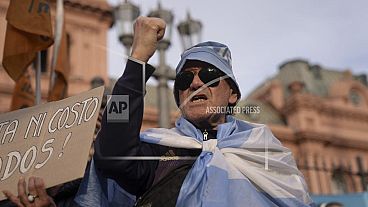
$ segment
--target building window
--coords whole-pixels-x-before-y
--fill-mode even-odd
[[[42,50],[41,53],[41,72],[44,73],[47,71],[48,63],[47,54],[48,56],[48,51],[46,50]]]
[[[68,32],[66,35],[67,49],[68,61],[69,59],[69,55],[70,57],[71,51],[72,39],[70,34]]]
[[[43,73],[47,72],[48,62],[47,56],[48,54],[48,50],[43,50],[40,52],[41,62],[40,60],[41,64],[41,72]],[[37,54],[35,59],[34,60],[32,64],[34,70],[37,70],[37,64],[38,58],[38,54]]]
[[[344,177],[344,171],[342,167],[341,167],[334,169],[332,173],[332,177],[331,181],[332,192],[335,194],[342,194],[347,193],[347,186],[346,181]]]
[[[362,97],[358,91],[354,89],[352,89],[351,91],[350,89],[349,98],[350,101],[353,105],[358,106],[360,105],[362,101]]]

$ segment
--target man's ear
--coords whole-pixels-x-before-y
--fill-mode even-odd
[[[228,103],[234,105],[235,105],[236,102],[238,98],[237,96],[237,92],[236,94],[231,88],[230,90],[231,92]]]

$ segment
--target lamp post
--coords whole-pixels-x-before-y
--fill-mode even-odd
[[[126,48],[126,53],[128,57],[130,54],[131,47],[133,42],[133,24],[136,18],[140,15],[140,8],[131,3],[127,0],[125,0],[125,2],[116,7],[114,11],[114,17],[118,32],[118,36],[120,41]]]
[[[165,128],[170,128],[170,108],[168,96],[168,83],[167,85],[169,79],[175,79],[175,72],[166,65],[166,52],[170,45],[171,45],[172,27],[174,17],[171,11],[161,8],[161,4],[159,2],[157,10],[152,11],[147,15],[150,17],[155,17],[163,19],[166,23],[166,30],[163,39],[158,42],[159,62],[158,68],[153,75],[158,81],[158,100],[159,122],[159,126]]]
[[[157,9],[148,14],[149,17],[157,17],[163,19],[166,23],[166,30],[163,39],[158,42],[159,64],[153,75],[159,83],[157,88],[158,94],[157,98],[158,100],[159,127],[170,128],[170,108],[168,96],[170,92],[168,85],[168,80],[175,80],[176,75],[175,70],[171,69],[166,63],[166,53],[171,44],[171,40],[173,29],[173,22],[174,16],[171,11],[162,8],[160,2]],[[126,48],[129,55],[133,40],[133,28],[132,26],[135,19],[139,16],[140,12],[139,8],[125,0],[125,2],[117,7],[114,12],[116,24],[118,28],[119,39]],[[183,47],[184,49],[189,48],[193,44],[200,41],[202,25],[199,21],[193,20],[188,13],[187,20],[179,24],[178,29],[181,36]]]
[[[200,42],[201,40],[202,25],[200,21],[192,19],[190,14],[188,10],[187,15],[187,19],[184,21],[178,24],[177,28],[180,35],[181,42],[182,44],[183,50],[187,49],[192,46]]]

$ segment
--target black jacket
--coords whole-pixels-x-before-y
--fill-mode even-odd
[[[126,123],[115,123],[107,121],[107,110],[105,110],[102,121],[101,128],[96,140],[94,157],[97,169],[106,177],[114,179],[121,187],[138,198],[153,192],[160,197],[165,197],[164,200],[173,200],[165,206],[174,206],[182,183],[188,171],[193,163],[193,161],[168,161],[164,162],[156,160],[142,161],[144,160],[119,160],[103,159],[107,156],[162,156],[166,155],[179,156],[198,156],[201,150],[193,150],[173,148],[141,142],[139,135],[143,117],[144,102],[143,73],[143,66],[135,61],[128,60],[124,74],[118,80],[113,89],[112,95],[129,95],[129,121]],[[152,66],[146,64],[145,76],[144,78],[146,82],[155,70]],[[149,197],[158,197],[150,195]]]

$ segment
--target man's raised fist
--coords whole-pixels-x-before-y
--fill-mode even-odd
[[[166,24],[163,19],[152,17],[145,17],[141,16],[137,18],[137,19],[134,25],[134,36],[131,56],[136,59],[146,62],[151,58],[155,51],[157,47],[158,42],[163,38],[165,32]]]

